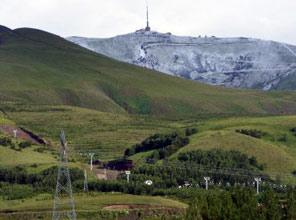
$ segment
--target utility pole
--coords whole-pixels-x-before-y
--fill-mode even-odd
[[[14,138],[18,137],[17,136],[18,130],[17,129],[13,129]]]
[[[208,184],[210,180],[210,177],[204,177],[204,179],[206,182],[206,190],[208,190]]]
[[[91,164],[90,167],[91,172],[93,168],[93,161],[94,153],[89,153],[90,158],[91,156],[91,161],[90,162]]]
[[[65,217],[71,220],[76,220],[76,214],[73,196],[69,170],[67,158],[67,151],[66,147],[67,145],[65,135],[63,130],[62,130],[60,139],[61,143],[60,152],[60,157],[59,161],[57,181],[56,188],[54,203],[53,210],[52,220],[60,220],[65,218]]]
[[[258,178],[254,178],[255,182],[256,180],[257,192],[257,196],[259,193],[259,184],[261,180],[261,179],[259,176]]]
[[[129,175],[132,173],[129,171],[125,171],[125,173],[127,176],[127,183],[129,183]]]
[[[105,167],[104,170],[104,179],[107,180],[107,171]]]
[[[84,191],[88,191],[88,187],[87,178],[87,173],[85,169],[84,172]]]

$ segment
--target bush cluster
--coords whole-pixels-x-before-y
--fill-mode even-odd
[[[261,139],[263,135],[264,136],[268,134],[265,132],[259,131],[261,130],[251,129],[236,129],[235,132],[250,136],[256,138]]]
[[[13,146],[13,144],[11,138],[7,137],[0,137],[0,145],[5,146]]]
[[[180,148],[188,144],[189,140],[188,136],[193,134],[197,132],[198,131],[194,128],[188,128],[183,132],[175,132],[168,134],[155,134],[149,137],[139,144],[137,144],[131,147],[126,149],[124,154],[126,157],[131,156],[137,153],[144,152],[152,150],[164,149],[170,146],[174,146],[169,149],[165,150],[159,150],[158,153],[163,155],[159,157],[165,158],[163,157],[166,157],[164,155],[169,153],[170,152],[174,152]]]
[[[32,143],[30,141],[26,141],[26,140],[19,143],[17,148],[14,143],[13,143],[11,138],[7,137],[0,137],[0,145],[4,146],[5,147],[10,147],[10,149],[18,151],[20,151],[25,148],[30,147],[31,147]]]
[[[34,189],[31,186],[27,185],[12,184],[4,183],[0,183],[0,195],[5,199],[9,200],[13,200],[20,199],[29,198],[33,197],[36,193]]]
[[[33,146],[31,145],[33,144],[29,141],[23,141],[18,144],[19,148],[23,149],[29,147]]]

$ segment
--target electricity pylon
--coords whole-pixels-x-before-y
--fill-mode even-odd
[[[72,193],[72,189],[69,170],[67,158],[67,148],[66,150],[67,145],[65,135],[63,130],[62,130],[60,139],[61,143],[60,152],[60,158],[59,163],[57,180],[55,196],[53,211],[52,220],[57,220],[64,219],[65,217],[71,220],[76,220],[76,214],[73,196]]]

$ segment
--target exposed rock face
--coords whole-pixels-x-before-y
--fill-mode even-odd
[[[282,80],[289,75],[296,73],[296,47],[291,45],[270,41],[246,38],[223,38],[209,37],[211,38],[182,37],[154,32],[138,32],[104,39],[94,38],[70,37],[66,39],[94,51],[119,60],[149,68],[173,75],[214,85],[239,88],[255,88],[267,90],[274,88]]]

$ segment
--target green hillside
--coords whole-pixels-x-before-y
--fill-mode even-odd
[[[198,129],[198,132],[190,137],[190,143],[175,154],[170,157],[174,158],[180,152],[196,150],[196,149],[207,150],[214,148],[226,150],[237,150],[250,156],[255,156],[260,164],[266,164],[264,171],[275,179],[278,175],[287,180],[294,179],[292,172],[296,170],[296,150],[295,146],[296,138],[295,133],[290,130],[296,127],[296,116],[243,117],[220,118],[194,118],[182,120],[175,120],[157,116],[151,116],[126,114],[122,115],[118,114],[106,113],[82,108],[65,106],[49,106],[21,105],[8,103],[4,103],[8,115],[18,124],[23,126],[58,146],[58,137],[61,127],[65,130],[67,137],[71,156],[79,160],[78,152],[96,152],[96,158],[105,161],[123,156],[125,149],[135,144],[140,143],[146,138],[156,133],[168,133],[189,127]],[[261,138],[256,138],[236,132],[237,129],[244,129],[248,130],[255,129],[265,133]],[[135,154],[131,158],[136,162],[140,159],[144,159],[151,154],[151,150],[147,152]]]
[[[237,150],[250,156],[255,156],[260,163],[266,164],[266,171],[274,178],[278,175],[284,178],[292,178],[292,172],[296,170],[296,159],[295,161],[296,151],[295,144],[296,138],[295,133],[290,130],[295,127],[296,121],[296,116],[280,116],[278,117],[262,117],[256,118],[252,117],[223,119],[202,123],[197,126],[199,133],[192,136],[190,144],[179,151],[188,151],[196,149],[201,149],[205,150],[215,148],[227,150]],[[260,139],[247,135],[235,132],[236,129],[247,129],[245,130],[256,129],[266,133]]]
[[[190,151],[201,150],[206,151],[212,149],[220,149],[226,151],[234,150],[245,154],[250,157],[254,156],[258,160],[259,164],[264,164],[264,172],[274,179],[278,177],[288,182],[295,181],[296,161],[296,146],[295,148],[296,136],[295,130],[296,116],[274,116],[272,117],[236,117],[221,119],[214,119],[191,123],[190,126],[196,128],[199,132],[190,136],[190,143],[173,154],[170,159],[176,158],[180,153]],[[147,151],[149,152],[137,153],[129,158],[140,163],[152,153],[152,151]],[[243,130],[256,130],[264,134],[259,138],[237,132],[237,130]]]
[[[160,133],[172,131],[178,128],[186,125],[186,122],[180,121],[176,121],[162,118],[158,116],[151,116],[127,114],[116,114],[101,112],[83,108],[67,106],[43,106],[6,103],[2,103],[2,106],[10,117],[14,120],[16,124],[20,125],[39,135],[43,138],[51,142],[59,147],[59,135],[62,128],[65,130],[68,141],[68,144],[71,149],[71,153],[77,154],[78,150],[87,152],[91,151],[96,153],[100,159],[106,160],[122,156],[125,148],[142,140],[153,133],[161,132]]]
[[[171,76],[136,66],[123,63],[89,51],[71,43],[55,35],[35,29],[24,28],[11,31],[2,27],[0,33],[0,100],[53,105],[68,105],[84,107],[112,113],[167,114],[233,113],[238,114],[263,114],[267,113],[278,114],[295,113],[296,105],[296,93],[289,91],[279,91],[267,92],[251,90],[230,89],[215,87]]]

